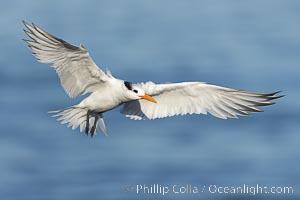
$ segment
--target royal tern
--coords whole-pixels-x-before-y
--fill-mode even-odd
[[[66,124],[73,129],[80,128],[80,132],[84,132],[92,136],[97,133],[98,122],[104,134],[107,135],[106,129],[103,117],[103,113],[122,105],[121,113],[133,120],[150,119],[169,117],[177,115],[196,114],[205,114],[209,113],[216,117],[224,119],[247,115],[251,112],[260,112],[261,110],[255,107],[274,104],[271,100],[282,97],[275,94],[279,92],[269,93],[258,93],[232,89],[214,85],[207,84],[203,82],[189,82],[158,84],[151,82],[140,83],[134,84],[130,82],[115,78],[108,69],[105,73],[96,65],[83,45],[78,47],[71,44],[46,32],[34,24],[30,25],[24,21],[23,22],[27,29],[25,32],[32,40],[23,39],[28,45],[39,62],[52,64],[60,79],[62,86],[68,95],[72,98],[89,93],[91,94],[78,104],[62,110],[52,111],[62,124]]]

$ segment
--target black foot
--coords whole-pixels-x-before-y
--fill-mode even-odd
[[[96,129],[98,118],[98,114],[95,114],[95,118],[93,126],[90,132],[91,133],[91,137],[93,137],[94,134]]]
[[[88,109],[86,119],[86,125],[85,132],[87,136],[89,132],[89,122],[90,112]]]

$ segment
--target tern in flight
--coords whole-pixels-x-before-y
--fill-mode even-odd
[[[81,45],[78,47],[71,44],[46,32],[34,24],[31,25],[23,21],[27,29],[25,32],[32,40],[24,40],[28,45],[39,62],[52,64],[60,79],[61,84],[68,95],[72,98],[89,93],[90,95],[84,99],[78,104],[62,110],[52,111],[62,124],[66,124],[73,129],[80,128],[80,132],[84,132],[92,136],[97,133],[98,125],[99,124],[104,134],[107,135],[103,114],[108,111],[122,105],[121,113],[134,120],[164,118],[177,115],[196,114],[205,114],[209,113],[216,117],[224,119],[231,118],[238,118],[238,116],[245,116],[252,112],[262,112],[256,106],[265,106],[273,104],[272,100],[283,96],[275,95],[279,92],[269,93],[258,93],[232,89],[214,85],[207,84],[203,82],[188,82],[174,83],[156,84],[150,81],[148,82],[134,84],[127,81],[115,78],[108,69],[105,73],[94,62],[85,47]]]

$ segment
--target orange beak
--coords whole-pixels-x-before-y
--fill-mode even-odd
[[[152,97],[146,94],[142,96],[138,96],[142,99],[144,99],[154,103],[157,103],[157,101]]]

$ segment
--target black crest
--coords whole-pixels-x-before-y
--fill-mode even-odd
[[[128,90],[132,90],[132,83],[127,81],[124,81],[124,84]]]

